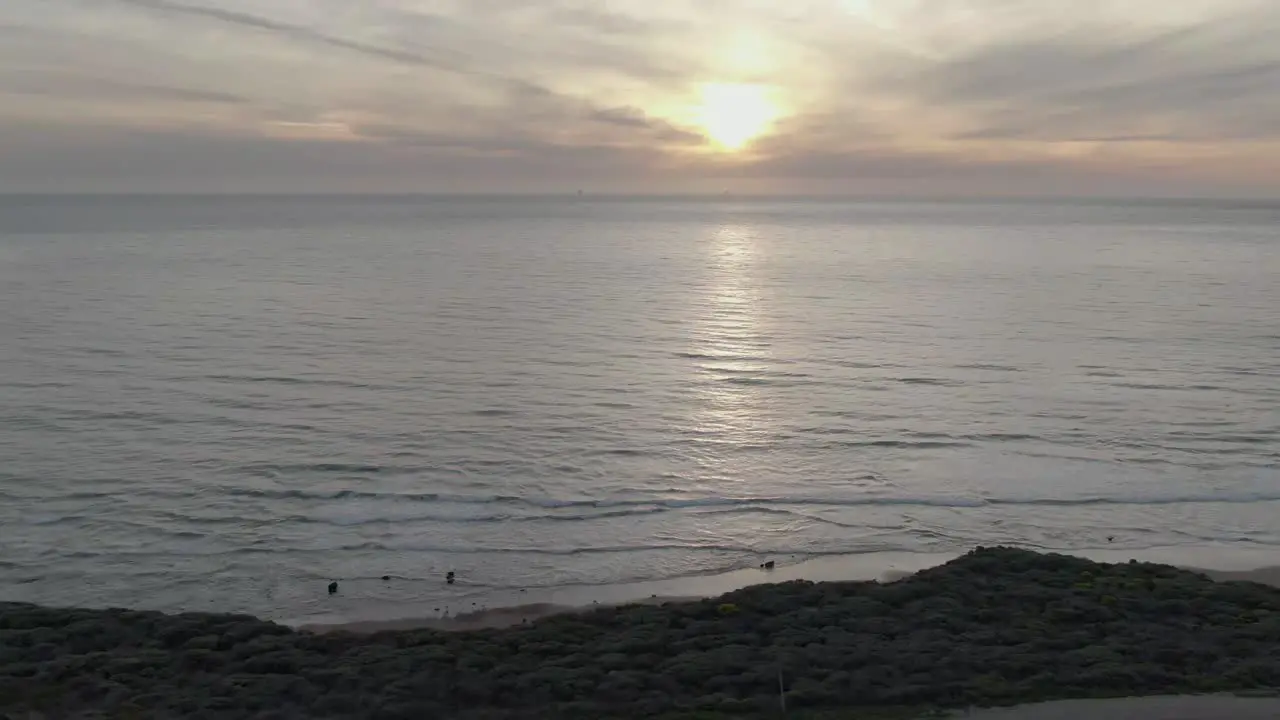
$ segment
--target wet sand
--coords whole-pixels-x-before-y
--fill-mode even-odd
[[[1280,566],[1243,571],[1233,571],[1207,570],[1195,568],[1187,568],[1197,572],[1201,572],[1218,581],[1246,581],[1280,587]]]
[[[598,588],[592,594],[602,599],[582,602],[583,592],[565,593],[570,602],[533,602],[488,608],[447,616],[413,616],[394,618],[300,624],[297,629],[312,632],[335,632],[368,633],[399,630],[430,629],[442,631],[466,631],[508,627],[533,622],[553,615],[590,611],[597,608],[631,604],[659,605],[664,603],[693,601],[716,596],[750,585],[802,579],[816,581],[842,580],[892,582],[908,577],[915,572],[947,562],[931,556],[920,555],[909,558],[867,556],[842,558],[827,558],[766,571],[751,569],[702,578],[684,578],[674,581],[641,585]],[[1217,581],[1247,581],[1280,587],[1280,565],[1247,570],[1211,570],[1179,564],[1183,567],[1206,575]],[[653,594],[643,597],[634,596],[642,589],[677,589],[685,591],[679,594]],[[1098,557],[1101,561],[1114,562],[1118,560]]]

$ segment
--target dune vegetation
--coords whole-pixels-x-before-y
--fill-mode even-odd
[[[1147,563],[1108,564],[1007,548],[981,549],[898,582],[790,583],[754,586],[706,601],[611,608],[551,617],[526,626],[468,632],[402,631],[369,634],[301,632],[246,616],[52,608],[0,603],[0,711],[20,718],[33,711],[48,717],[325,718],[690,717],[778,717],[783,693],[790,717],[864,717],[862,710],[882,713],[1081,697],[1251,690],[1280,687],[1280,589],[1246,582],[1217,583],[1197,573]]]

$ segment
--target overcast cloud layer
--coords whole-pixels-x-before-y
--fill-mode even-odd
[[[0,5],[0,192],[522,192],[537,191],[927,194],[1186,195],[1276,197],[1280,192],[1280,3],[1275,0],[201,0],[1,0]],[[694,118],[701,83],[759,83],[771,87],[782,113],[772,131],[736,155],[712,149]]]

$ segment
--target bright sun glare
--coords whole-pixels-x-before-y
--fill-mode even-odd
[[[738,150],[769,130],[780,113],[769,88],[761,85],[732,83],[709,83],[701,87],[701,104],[697,110],[696,120],[707,137],[719,148],[730,151]]]

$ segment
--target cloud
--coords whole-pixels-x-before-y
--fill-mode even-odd
[[[153,100],[189,103],[206,103],[240,105],[250,103],[246,97],[222,91],[139,82],[86,75],[72,75],[44,72],[28,71],[5,85],[5,91],[10,94],[44,97],[86,97],[118,101]]]
[[[570,6],[558,5],[553,3],[547,13],[547,19],[560,25],[574,27],[592,33],[633,36],[640,34],[648,34],[664,27],[668,30],[673,29],[669,26],[661,26],[651,21],[647,22],[634,16],[621,14],[587,4]]]
[[[1137,142],[1191,142],[1247,140],[1280,136],[1280,105],[1273,90],[1280,86],[1280,56],[1270,39],[1280,30],[1280,11],[1274,6],[1257,6],[1251,13],[1213,20],[1135,38],[1128,33],[1098,34],[1087,29],[1046,38],[1019,39],[987,44],[958,57],[920,64],[894,86],[914,93],[919,102],[969,113],[973,126],[954,135],[956,139],[988,140],[1010,139],[1077,142],[1089,137],[1119,142],[1127,138]]]
[[[579,0],[401,0],[274,2],[255,0],[8,0],[0,5],[0,182],[4,188],[93,186],[112,167],[117,185],[155,188],[233,186],[286,190],[323,184],[330,189],[489,187],[495,191],[560,183],[571,189],[585,175],[608,187],[665,190],[738,184],[762,191],[930,188],[929,192],[1088,192],[1101,187],[1147,191],[1280,193],[1280,12],[1272,0],[1187,0],[1175,5],[1148,0],[795,0],[785,6],[762,0],[615,0],[607,5]],[[716,155],[696,127],[698,86],[709,81],[771,84],[783,106],[774,130],[736,157]]]
[[[677,142],[697,143],[705,141],[700,134],[678,128],[664,120],[652,118],[639,108],[625,106],[600,109],[590,109],[585,114],[586,118],[603,124],[643,131],[652,138]]]
[[[373,59],[426,68],[478,78],[492,80],[520,88],[542,90],[512,78],[493,75],[466,65],[466,57],[455,54],[436,51],[411,50],[373,44],[331,35],[309,27],[280,21],[257,15],[205,6],[180,4],[166,0],[109,0],[115,3],[156,12],[202,19],[272,33],[291,40],[334,48]]]
[[[323,45],[379,59],[442,69],[454,72],[467,72],[455,62],[438,58],[429,58],[423,54],[373,45],[328,35],[309,28],[273,20],[257,15],[203,6],[179,4],[165,0],[110,0],[116,3],[152,11],[205,19],[275,33],[291,39]]]
[[[2,149],[6,160],[0,175],[0,192],[147,192],[166,191],[232,193],[291,192],[362,192],[385,193],[494,191],[494,177],[504,177],[503,191],[526,192],[571,191],[584,187],[625,192],[642,192],[657,181],[660,164],[655,155],[628,147],[592,144],[559,144],[532,138],[480,137],[464,140],[452,135],[412,134],[401,129],[361,127],[361,143],[304,138],[291,140],[175,131],[145,132],[104,129],[93,133],[27,128],[21,142]]]
[[[170,0],[109,0],[116,3],[158,13],[189,17],[274,34],[292,41],[334,48],[370,59],[455,74],[469,79],[495,84],[511,95],[511,103],[521,105],[526,112],[547,100],[582,105],[590,104],[584,99],[565,96],[544,84],[510,74],[505,74],[479,68],[476,57],[458,51],[390,46],[336,36],[314,28],[243,12],[200,5],[181,4]],[[647,25],[625,16],[593,9],[552,6],[550,16],[559,22],[569,20],[589,29],[610,28],[616,32],[626,28],[637,33]],[[393,14],[400,25],[408,23],[417,29],[424,21],[436,25],[449,22],[439,17],[424,15],[417,10],[400,9]],[[652,62],[621,63],[628,72],[652,78],[672,77],[673,73]],[[570,56],[587,67],[598,66],[606,52],[588,43],[585,50],[581,49]],[[608,114],[609,110],[599,110],[600,118]]]

